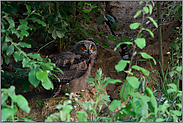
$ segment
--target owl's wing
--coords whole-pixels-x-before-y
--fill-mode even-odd
[[[61,81],[63,83],[68,82],[73,79],[76,78],[81,77],[86,71],[89,65],[90,60],[89,62],[88,58],[80,56],[81,55],[76,55],[76,54],[70,51],[66,52],[64,52],[55,56],[51,58],[51,61],[56,64],[56,66],[60,68],[64,73],[65,74],[59,73],[61,72],[52,71],[52,73],[57,75],[57,76]]]

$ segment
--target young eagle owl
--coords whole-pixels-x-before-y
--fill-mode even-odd
[[[59,54],[52,57],[51,60],[52,62],[56,64],[56,66],[60,68],[64,73],[65,74],[63,74],[59,72],[52,71],[52,73],[56,75],[60,80],[60,82],[54,79],[52,79],[52,81],[54,85],[54,90],[51,90],[51,93],[49,94],[49,98],[52,98],[58,95],[61,90],[62,85],[68,83],[69,83],[70,93],[72,92],[75,94],[79,92],[81,92],[81,90],[85,90],[86,85],[87,83],[86,79],[90,76],[91,69],[94,63],[94,60],[97,53],[97,49],[96,45],[92,41],[84,40],[83,41],[79,41],[79,42],[75,44],[74,49],[71,51],[63,52]]]

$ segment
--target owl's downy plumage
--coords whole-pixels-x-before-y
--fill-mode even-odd
[[[79,41],[79,42],[75,44],[74,49],[71,51],[63,52],[59,54],[52,57],[51,60],[52,62],[56,64],[56,66],[60,68],[64,73],[65,74],[63,74],[59,72],[52,71],[52,73],[56,75],[60,80],[60,82],[54,79],[52,79],[52,81],[54,85],[54,90],[52,90],[49,96],[51,98],[52,98],[58,95],[61,90],[62,85],[68,83],[69,83],[70,93],[72,92],[76,94],[77,93],[82,91],[80,90],[85,90],[86,85],[87,83],[86,79],[90,76],[91,69],[94,63],[94,60],[97,53],[97,49],[96,45],[92,41],[84,40],[83,41]]]

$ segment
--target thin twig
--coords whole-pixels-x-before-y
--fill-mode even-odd
[[[40,53],[38,52],[49,44],[55,41],[56,40],[53,40],[49,42],[40,48],[37,52],[38,53]]]

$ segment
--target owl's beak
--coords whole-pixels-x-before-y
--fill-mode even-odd
[[[90,50],[88,48],[87,53],[90,54]]]

